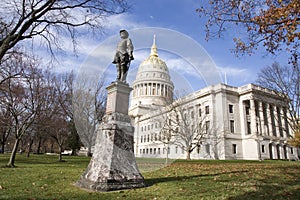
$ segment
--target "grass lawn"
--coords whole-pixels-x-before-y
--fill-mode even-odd
[[[29,158],[24,155],[17,155],[16,164],[17,168],[8,168],[4,167],[8,160],[9,154],[0,155],[0,199],[32,200],[39,199],[76,199],[80,200],[101,199],[144,199],[146,200],[175,199],[241,199],[245,200],[252,199],[300,199],[300,162],[276,161],[264,161],[260,162],[252,161],[189,161],[177,160],[167,167],[156,171],[148,171],[143,173],[147,187],[138,189],[109,192],[94,192],[80,189],[74,186],[74,184],[86,168],[89,162],[89,158],[68,156],[63,157],[66,162],[57,162],[57,156],[33,155]],[[138,159],[138,163],[142,166],[149,168],[149,162],[154,164],[161,163],[154,160]]]

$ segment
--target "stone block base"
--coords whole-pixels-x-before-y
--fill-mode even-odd
[[[77,186],[88,189],[98,191],[106,191],[137,188],[144,187],[144,178],[140,173],[137,166],[133,150],[133,139],[134,129],[131,125],[129,116],[121,113],[112,113],[106,115],[97,130],[97,136],[94,154],[86,170],[77,183]]]
[[[139,188],[145,187],[144,180],[143,178],[139,180],[138,179],[132,180],[110,180],[107,182],[93,182],[83,177],[76,183],[79,187],[83,188],[88,189],[95,191],[104,192],[118,190],[130,189]]]

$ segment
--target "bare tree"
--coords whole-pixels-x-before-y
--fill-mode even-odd
[[[100,81],[97,82],[97,79],[92,78],[83,76],[77,83],[75,90],[73,94],[73,103],[74,119],[77,131],[80,137],[83,144],[88,150],[87,154],[91,157],[91,148],[95,145],[96,133],[95,131],[98,124],[101,122],[105,112],[106,92],[104,85],[104,78],[100,78]]]
[[[269,66],[268,66],[261,70],[262,71],[258,74],[257,83],[262,86],[275,91],[277,95],[285,99],[289,109],[288,122],[290,122],[290,127],[295,131],[300,127],[299,122],[300,124],[300,69],[299,65],[294,67],[287,67],[281,66],[276,62]]]
[[[15,136],[15,143],[11,155],[10,159],[7,165],[11,167],[14,167],[15,158],[18,147],[21,140],[23,136],[34,121],[41,106],[44,101],[43,100],[44,95],[42,88],[43,83],[41,70],[37,68],[37,64],[35,60],[30,57],[25,57],[22,55],[16,54],[14,59],[10,62],[11,75],[17,71],[23,71],[21,78],[15,79],[8,79],[5,83],[5,89],[3,89],[3,105],[6,105],[12,117],[12,132]]]
[[[175,140],[175,144],[185,150],[186,154],[186,159],[189,160],[191,159],[190,155],[196,148],[200,149],[200,147],[204,139],[205,134],[209,133],[210,127],[210,121],[206,121],[206,116],[201,113],[197,113],[192,107],[192,109],[187,106],[183,99],[181,99],[174,102],[172,106],[172,110],[171,110],[173,117],[171,123],[175,128],[174,134]]]
[[[175,131],[173,125],[170,124],[170,117],[168,107],[163,107],[158,109],[154,116],[151,116],[151,121],[155,122],[156,125],[159,129],[159,131],[155,130],[154,132],[151,132],[151,138],[148,139],[155,142],[153,143],[158,145],[163,144],[164,148],[166,152],[165,163],[165,165],[168,165],[169,160],[170,148],[171,145],[175,144],[175,137],[174,133]],[[157,122],[159,122],[159,125],[157,125]]]
[[[34,38],[38,37],[42,43],[47,45],[49,50],[53,53],[53,47],[61,48],[60,42],[63,37],[60,36],[69,37],[72,41],[75,48],[77,35],[81,28],[85,28],[89,31],[99,32],[102,28],[103,20],[108,16],[124,12],[129,8],[125,0],[105,0],[101,1],[95,0],[55,0],[35,1],[23,0],[25,1],[11,0],[2,0],[0,7],[0,63],[8,51],[24,40],[31,40]]]
[[[45,133],[46,131],[50,137],[54,139],[54,140],[57,144],[59,148],[58,153],[59,157],[58,161],[59,159],[60,162],[64,160],[62,160],[62,152],[64,148],[64,144],[65,145],[68,138],[69,132],[68,125],[68,121],[61,115],[59,116],[55,116],[48,125],[49,125],[49,128],[45,129]]]
[[[191,159],[191,153],[196,149],[200,150],[201,145],[207,135],[211,131],[210,122],[206,117],[201,111],[197,111],[192,107],[189,104],[186,97],[178,98],[172,102],[168,101],[165,107],[158,112],[160,112],[159,116],[164,120],[161,120],[163,123],[158,140],[166,146],[168,156],[168,149],[170,145],[175,145],[182,148],[186,153],[186,159],[189,160]],[[177,94],[178,97],[181,96]]]
[[[264,87],[268,88],[276,92],[278,96],[279,96],[286,100],[286,104],[288,105],[288,113],[285,117],[289,120],[286,121],[290,123],[289,127],[293,130],[294,134],[293,138],[289,140],[289,144],[296,147],[300,147],[300,69],[299,65],[294,65],[294,68],[281,66],[276,62],[271,65],[273,66],[268,66],[261,70],[261,71],[258,75],[257,82]]]
[[[10,134],[11,134],[12,128],[12,118],[9,111],[8,111],[7,107],[1,107],[4,105],[0,104],[1,109],[0,112],[0,142],[1,146],[0,149],[1,149],[0,153],[4,153],[5,149],[5,145],[8,139]],[[2,98],[0,96],[0,98],[2,102]]]

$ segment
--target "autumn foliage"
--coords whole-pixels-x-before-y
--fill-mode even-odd
[[[296,147],[300,148],[300,124],[297,130],[295,130],[294,135],[294,137],[290,140],[288,142],[290,145]]]
[[[299,40],[300,34],[299,30],[300,20],[300,0],[259,0],[255,1],[235,0],[209,0],[209,3],[204,3],[197,11],[202,16],[208,17],[206,25],[206,35],[207,39],[216,36],[221,36],[223,32],[235,25],[238,26],[244,27],[247,34],[239,36],[233,39],[236,44],[235,52],[244,54],[245,53],[252,54],[260,45],[264,46],[267,52],[274,54],[284,50],[291,54],[291,62],[296,65],[299,52]]]

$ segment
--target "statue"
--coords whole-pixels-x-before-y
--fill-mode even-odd
[[[133,54],[133,50],[134,48],[128,33],[126,30],[121,30],[120,33],[121,40],[118,44],[116,52],[114,59],[112,63],[116,64],[117,70],[117,81],[126,82],[126,79],[127,75],[131,60],[134,60]]]

